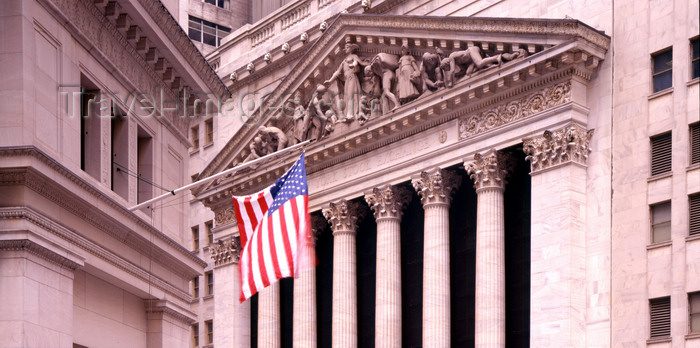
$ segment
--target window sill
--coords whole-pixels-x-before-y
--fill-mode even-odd
[[[656,338],[648,339],[647,341],[647,345],[661,343],[665,343],[673,341],[671,337],[664,337],[662,338]]]
[[[197,154],[199,152],[199,148],[192,150],[189,152],[190,157],[191,156]]]
[[[655,176],[648,177],[647,182],[651,182],[663,179],[669,177],[673,176],[673,172],[671,171],[663,173],[654,175]]]
[[[697,163],[693,164],[687,167],[686,169],[687,173],[688,171],[692,171],[698,169],[700,169],[700,163]]]
[[[696,240],[700,240],[700,234],[693,234],[695,235],[690,235],[685,238],[685,241],[688,242]],[[700,335],[700,333],[697,334]]]
[[[202,299],[206,301],[207,300],[213,299],[214,297],[214,296],[212,293],[211,295],[207,295],[202,298]]]
[[[213,140],[212,142],[208,143],[209,144],[204,144],[202,148],[205,149],[206,149],[213,146],[214,144]]]
[[[666,241],[658,242],[650,244],[647,245],[647,250],[650,250],[663,247],[672,245],[672,240],[668,240]]]
[[[700,77],[697,77],[693,79],[689,81],[688,81],[686,85],[689,87],[693,85],[698,84],[700,83]]]
[[[685,339],[687,340],[700,339],[700,332],[693,332],[695,333],[690,333],[686,335],[685,334]]]
[[[198,255],[200,252],[200,250],[198,249],[194,250],[191,250],[191,254]]]
[[[652,94],[648,96],[648,100],[650,100],[655,99],[664,95],[670,94],[673,93],[673,87],[669,87],[669,88],[653,93]]]

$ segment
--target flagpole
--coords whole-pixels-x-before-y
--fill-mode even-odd
[[[310,139],[273,153],[245,163],[192,183],[186,185],[146,201],[129,208],[130,211],[134,211],[150,205],[167,197],[175,196],[176,194],[210,182],[219,178],[243,169],[265,161],[279,157],[292,151],[303,147],[316,140],[314,139]]]

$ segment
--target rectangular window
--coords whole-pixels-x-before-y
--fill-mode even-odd
[[[670,297],[662,297],[664,298],[653,299],[649,300],[650,310],[650,338],[664,338],[670,336],[671,323],[670,318]]]
[[[691,40],[691,50],[692,54],[691,59],[691,79],[694,79],[700,77],[700,38],[698,37]]]
[[[195,348],[199,346],[199,325],[197,324],[193,324],[192,327],[192,346]]]
[[[192,146],[194,150],[197,150],[199,147],[199,127],[197,126],[193,126],[191,129],[191,134]]]
[[[128,125],[129,121],[125,112],[115,105],[112,105],[111,134],[111,150],[112,172],[111,189],[125,199],[128,200],[129,191],[128,187],[129,171],[134,169],[129,167],[129,142]]]
[[[656,204],[651,206],[651,217],[652,243],[656,243],[671,240],[671,202],[666,202],[664,203]]]
[[[209,221],[205,223],[205,224],[207,235],[207,241],[208,245],[212,245],[214,243],[213,232],[213,221]]]
[[[653,69],[652,73],[653,85],[653,92],[657,92],[672,87],[672,49],[670,48],[666,50],[652,55],[652,59]]]
[[[101,154],[101,150],[100,146],[101,142],[101,120],[97,117],[99,110],[99,106],[95,102],[100,96],[100,92],[96,85],[85,76],[81,74],[80,116],[81,165],[81,169],[94,178],[100,180]]]
[[[201,42],[208,45],[217,47],[220,45],[221,39],[230,33],[231,29],[227,27],[195,17],[189,15],[188,28],[188,34],[190,39],[194,41]]]
[[[214,276],[213,271],[208,271],[210,272],[206,272],[205,275],[207,283],[207,295],[213,295],[214,287]]]
[[[693,195],[689,196],[689,235],[700,235],[700,193],[698,193]]]
[[[213,119],[208,119],[210,120],[205,121],[205,133],[206,131],[205,138],[205,145],[211,144],[213,141],[213,131],[214,133],[213,126]]]
[[[207,333],[207,344],[213,344],[213,320],[209,320],[205,322]]]
[[[689,333],[700,333],[700,292],[697,292],[689,294]]]
[[[140,126],[138,126],[137,153],[137,173],[138,177],[137,184],[137,199],[138,203],[146,201],[153,197],[153,188],[152,184],[153,180],[153,144],[152,137]]]
[[[197,226],[195,226],[191,228],[192,234],[192,241],[193,251],[198,251],[199,249],[199,227]]]
[[[200,298],[199,297],[199,277],[194,277],[192,281],[192,294],[194,299]]]
[[[231,1],[227,0],[204,0],[205,3],[211,4],[218,7],[225,9],[229,9],[230,4],[228,3]]]
[[[651,174],[652,176],[672,171],[672,134],[670,132],[665,134],[659,135],[651,138]]]
[[[696,164],[700,164],[700,123],[696,123],[691,125],[690,126],[690,165]]]

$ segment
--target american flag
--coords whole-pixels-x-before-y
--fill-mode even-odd
[[[233,196],[233,203],[239,230],[242,249],[239,264],[241,287],[240,302],[244,301],[271,284],[282,278],[298,275],[301,270],[314,265],[314,261],[309,262],[313,251],[308,249],[308,238],[311,238],[308,208],[308,189],[305,169],[304,152],[290,169],[272,185],[257,193],[247,196]]]

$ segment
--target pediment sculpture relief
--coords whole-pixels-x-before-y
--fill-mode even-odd
[[[242,158],[246,162],[280,150],[288,146],[310,139],[321,140],[339,129],[347,129],[357,123],[360,127],[370,120],[386,116],[401,106],[411,103],[425,95],[433,93],[443,88],[450,88],[461,79],[469,78],[486,70],[499,67],[505,62],[525,58],[528,54],[527,50],[514,46],[512,51],[489,56],[478,46],[471,46],[464,50],[459,50],[449,53],[439,47],[425,51],[418,59],[406,42],[401,46],[399,54],[388,52],[380,52],[368,57],[359,56],[360,46],[347,40],[342,50],[344,55],[337,67],[323,83],[316,85],[308,99],[304,100],[304,90],[299,88],[287,102],[285,108],[291,121],[286,131],[274,126],[261,127]]]

